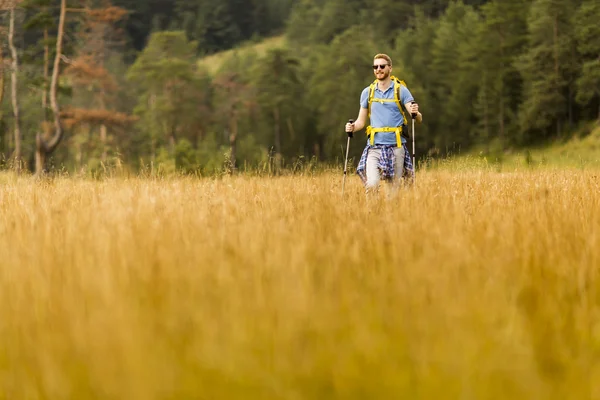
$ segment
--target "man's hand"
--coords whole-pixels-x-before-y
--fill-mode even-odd
[[[421,114],[418,110],[419,110],[419,107],[417,103],[413,101],[414,102],[407,103],[405,104],[406,110],[411,114],[411,118],[414,115],[417,122],[421,123],[423,118]]]
[[[355,129],[355,124],[353,123],[347,123],[345,127],[345,131],[347,132],[349,137],[353,137],[353,133]]]
[[[419,107],[417,103],[416,102],[412,102],[409,106],[408,108],[408,112],[412,114],[410,115],[414,115],[419,113]]]

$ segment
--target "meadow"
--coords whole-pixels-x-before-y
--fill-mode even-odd
[[[59,178],[38,180],[6,174],[0,176],[0,399],[493,399],[600,399],[600,170],[576,168],[527,168],[499,171],[494,168],[450,168],[421,171],[415,187],[366,199],[356,175],[348,178],[345,198],[341,197],[341,174],[332,172],[274,177],[240,176],[212,178]]]

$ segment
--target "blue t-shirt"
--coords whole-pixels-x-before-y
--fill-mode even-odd
[[[390,86],[384,93],[376,86],[374,94],[374,99],[371,105],[371,113],[370,124],[373,128],[384,127],[398,127],[407,124],[396,102],[376,102],[375,99],[394,99],[395,82],[393,80]],[[393,145],[397,144],[395,132],[376,132],[374,140],[374,144],[387,145]],[[405,86],[401,85],[400,90],[400,102],[403,105],[414,100],[413,96]],[[362,91],[360,102],[361,107],[367,109],[369,96],[369,86]],[[406,139],[402,137],[402,144],[406,143]]]

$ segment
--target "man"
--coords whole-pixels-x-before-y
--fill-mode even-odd
[[[391,181],[396,189],[403,177],[408,177],[412,179],[414,173],[410,155],[406,145],[407,118],[412,114],[416,114],[416,120],[422,123],[422,116],[416,103],[408,88],[398,79],[392,75],[392,60],[387,54],[378,54],[374,57],[373,68],[376,79],[374,83],[362,91],[359,114],[355,122],[346,124],[346,132],[351,136],[355,132],[364,128],[368,117],[370,124],[367,128],[367,144],[361,157],[357,171],[362,180],[367,192],[377,189],[381,178],[380,171],[384,179]],[[408,113],[405,117],[399,103],[403,104]]]

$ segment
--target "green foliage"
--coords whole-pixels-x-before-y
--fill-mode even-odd
[[[240,170],[279,163],[294,167],[308,160],[339,162],[344,156],[346,140],[342,125],[350,118],[357,118],[360,93],[374,78],[370,67],[374,53],[388,53],[394,60],[393,74],[405,80],[425,117],[416,134],[417,157],[429,157],[478,147],[498,159],[519,146],[548,141],[566,134],[600,114],[600,5],[594,0],[466,0],[462,1],[342,0],[117,0],[113,3],[131,11],[124,25],[130,40],[126,48],[114,47],[105,57],[107,72],[116,77],[106,108],[139,117],[133,126],[114,131],[107,155],[121,154],[133,168],[141,168],[153,159],[165,172],[206,173],[229,169],[234,161]],[[22,65],[23,132],[39,132],[43,111],[39,110],[45,83],[42,74],[43,45],[48,45],[52,58],[57,8],[46,0],[27,0],[17,25]],[[80,151],[78,146],[94,143],[95,137],[79,141],[66,139],[65,148],[55,153],[55,165],[98,167],[99,149]],[[80,13],[69,13],[67,28],[69,37],[62,67],[76,58],[83,39]],[[72,90],[71,78],[61,77],[60,100],[62,107],[89,107],[92,90]],[[5,99],[1,121],[6,128],[0,142],[5,158],[10,152],[11,108]],[[268,51],[253,48],[249,42],[260,43],[260,37],[284,30]],[[361,133],[351,141],[351,164],[366,143]],[[24,152],[33,154],[34,134],[24,134]],[[197,61],[198,54],[214,53],[226,48],[231,50]],[[244,52],[235,48],[242,42],[248,43]],[[43,31],[48,30],[49,40],[43,41]],[[82,133],[73,131],[72,138]]]
[[[180,140],[179,140],[175,148],[175,168],[179,171],[190,173],[194,171],[198,170],[199,164],[198,155],[191,142],[185,138]]]
[[[480,75],[477,99],[475,106],[477,121],[475,133],[476,141],[489,147],[490,142],[497,137],[501,151],[509,143],[518,140],[518,121],[516,117],[519,103],[519,95],[522,85],[522,81],[514,65],[518,54],[522,52],[526,44],[527,14],[528,6],[527,2],[513,2],[491,1],[482,8],[484,21],[478,34],[479,40],[476,46],[479,57],[478,68]]]
[[[528,48],[519,61],[519,67],[525,81],[523,106],[520,113],[520,118],[526,141],[534,139],[534,133],[545,137],[549,136],[552,129],[558,134],[562,133],[563,126],[562,122],[569,119],[572,98],[570,96],[577,69],[577,59],[574,55],[575,44],[570,23],[574,10],[572,1],[537,0],[532,3],[528,24]]]
[[[343,126],[349,118],[356,119],[360,108],[360,95],[363,89],[374,80],[371,67],[373,56],[380,51],[372,39],[364,36],[364,27],[356,26],[340,35],[328,46],[319,51],[314,61],[314,72],[311,76],[309,94],[310,103],[316,113],[318,132],[322,136],[321,143],[326,154],[330,156],[338,152],[340,137]],[[354,142],[359,146],[364,146],[363,138],[359,136]],[[349,53],[349,47],[355,50]],[[330,79],[334,74],[337,79]],[[358,152],[358,146],[354,149]]]
[[[588,105],[594,98],[599,107],[597,116],[600,121],[600,41],[597,39],[600,38],[600,3],[592,0],[584,0],[581,6],[575,14],[573,23],[575,31],[575,36],[577,44],[577,48],[583,59],[579,76],[577,80],[577,91],[576,100],[583,105]]]
[[[272,127],[273,136],[270,142],[275,148],[276,153],[280,154],[284,149],[293,152],[297,147],[297,139],[295,135],[297,129],[302,127],[302,119],[298,116],[303,114],[301,105],[304,104],[303,93],[303,84],[300,79],[300,60],[293,56],[288,49],[272,49],[259,59],[251,73],[255,86],[260,88],[256,96],[257,104],[267,125]]]
[[[195,50],[195,43],[188,41],[183,31],[154,33],[151,37],[149,44],[129,70],[127,74],[129,81],[135,84],[139,95],[135,112],[140,118],[140,127],[149,136],[153,143],[159,144],[168,143],[172,148],[179,136],[189,134],[189,128],[195,125],[209,111],[202,107],[202,99],[206,100],[204,90],[208,83],[205,75],[198,74],[194,58]]]

